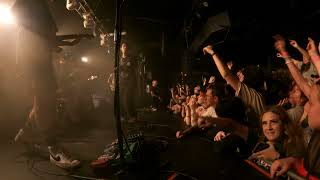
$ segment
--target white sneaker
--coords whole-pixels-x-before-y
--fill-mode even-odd
[[[66,169],[71,169],[79,166],[80,165],[80,161],[78,160],[73,159],[73,158],[61,150],[58,150],[54,147],[50,146],[48,147],[50,156],[50,162],[61,168]]]

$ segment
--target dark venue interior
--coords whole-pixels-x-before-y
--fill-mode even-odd
[[[317,1],[307,0],[232,1],[228,0],[65,0],[0,0],[0,11],[0,179],[15,180],[57,180],[77,179],[98,180],[121,179],[138,180],[158,180],[255,179],[277,179],[316,180],[320,179],[320,60],[320,7]],[[117,12],[120,19],[116,21]]]

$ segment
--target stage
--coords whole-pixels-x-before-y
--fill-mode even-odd
[[[215,145],[210,139],[197,135],[190,136],[180,140],[175,140],[175,133],[181,126],[177,117],[169,112],[159,111],[155,112],[139,111],[138,116],[139,122],[122,126],[127,135],[142,132],[147,139],[151,140],[156,139],[166,143],[166,148],[160,151],[153,151],[156,153],[146,155],[147,158],[151,156],[159,162],[142,169],[131,170],[118,176],[103,170],[93,170],[90,166],[90,162],[96,158],[102,153],[105,146],[113,141],[116,137],[114,121],[111,114],[106,116],[101,116],[93,118],[92,122],[86,122],[75,126],[64,135],[60,139],[64,147],[75,157],[82,161],[81,167],[72,171],[65,171],[52,165],[44,152],[37,155],[24,153],[24,149],[22,145],[13,143],[13,137],[10,139],[2,139],[0,147],[0,159],[2,163],[1,174],[1,179],[8,179],[12,180],[19,179],[29,180],[44,179],[54,180],[77,179],[76,177],[64,176],[63,175],[70,174],[78,176],[83,176],[106,179],[167,179],[170,175],[176,179],[197,179],[201,180],[208,179],[264,179],[264,177],[257,172],[246,165],[242,160],[237,157],[227,153],[218,153],[215,149]],[[112,113],[109,109],[108,113]]]

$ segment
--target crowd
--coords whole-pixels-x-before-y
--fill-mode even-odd
[[[297,60],[290,56],[286,41],[282,35],[274,35],[274,45],[278,58],[283,59],[283,63],[287,66],[287,71],[291,76],[290,81],[284,82],[288,88],[279,87],[275,91],[273,81],[268,81],[262,69],[257,66],[249,66],[241,68],[236,67],[232,61],[225,63],[213,46],[209,45],[203,48],[203,53],[211,56],[213,61],[224,81],[220,81],[212,76],[209,82],[199,81],[193,87],[193,92],[190,92],[191,85],[178,85],[171,89],[171,100],[168,108],[175,114],[181,115],[181,120],[191,131],[196,129],[204,131],[214,129],[215,135],[213,139],[218,143],[232,139],[238,139],[222,149],[226,150],[235,147],[246,157],[250,159],[262,159],[272,163],[270,173],[272,177],[281,176],[291,169],[295,169],[299,173],[305,176],[314,177],[320,176],[320,151],[319,134],[320,124],[319,116],[320,108],[320,88],[319,84],[320,58],[319,51],[313,39],[309,38],[306,49],[302,48],[295,40],[288,40],[290,45],[301,53],[301,59]],[[184,136],[184,131],[178,131],[176,135],[179,139]],[[270,98],[271,92],[280,98]],[[281,95],[286,97],[280,99]],[[274,73],[275,77],[279,74]]]
[[[320,61],[319,49],[313,39],[308,38],[308,43],[305,49],[300,46],[298,42],[290,40],[290,45],[301,53],[301,59],[295,59],[289,54],[287,42],[281,35],[274,35],[274,46],[277,52],[277,57],[283,60],[291,76],[291,82],[286,82],[289,88],[272,88],[281,85],[266,79],[261,68],[256,66],[238,67],[231,61],[225,63],[214,46],[209,45],[203,48],[203,53],[211,57],[224,82],[213,76],[208,81],[204,80],[197,82],[193,85],[179,84],[170,90],[171,94],[170,109],[174,114],[181,114],[181,120],[191,131],[196,129],[204,131],[214,129],[215,134],[213,138],[217,143],[230,139],[235,140],[222,150],[234,149],[250,159],[264,159],[272,162],[270,173],[272,177],[281,176],[290,169],[294,169],[305,176],[320,177],[320,121],[319,117],[320,109],[320,87],[319,83]],[[16,136],[15,140],[23,142],[29,132],[33,129],[29,127],[31,122],[35,123],[48,148],[49,156],[52,163],[62,168],[73,168],[80,165],[80,161],[71,157],[59,144],[57,139],[58,129],[55,124],[58,118],[56,105],[57,97],[57,85],[52,64],[52,53],[61,51],[61,46],[71,45],[79,41],[78,36],[71,36],[74,41],[67,43],[62,36],[57,35],[58,28],[51,14],[48,2],[43,0],[33,0],[34,4],[21,0],[17,0],[12,8],[17,17],[19,26],[18,59],[23,59],[26,71],[30,73],[29,80],[33,90],[33,106],[29,115],[29,120]],[[120,74],[120,113],[123,120],[129,122],[134,123],[136,119],[136,113],[134,109],[135,70],[136,64],[133,57],[127,53],[127,43],[122,43],[119,66]],[[149,94],[152,98],[152,110],[155,111],[160,108],[163,102],[157,80],[154,80]],[[276,94],[280,97],[285,96],[285,98],[275,102],[276,98],[272,98],[269,94]],[[181,138],[184,133],[178,132],[176,137]],[[193,87],[194,92],[190,92]]]

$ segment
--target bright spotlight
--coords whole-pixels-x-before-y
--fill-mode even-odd
[[[82,57],[81,60],[82,62],[87,63],[88,63],[88,58],[86,57]]]
[[[10,7],[7,5],[1,5],[0,3],[0,24],[14,24],[15,22],[14,17],[10,10]]]

